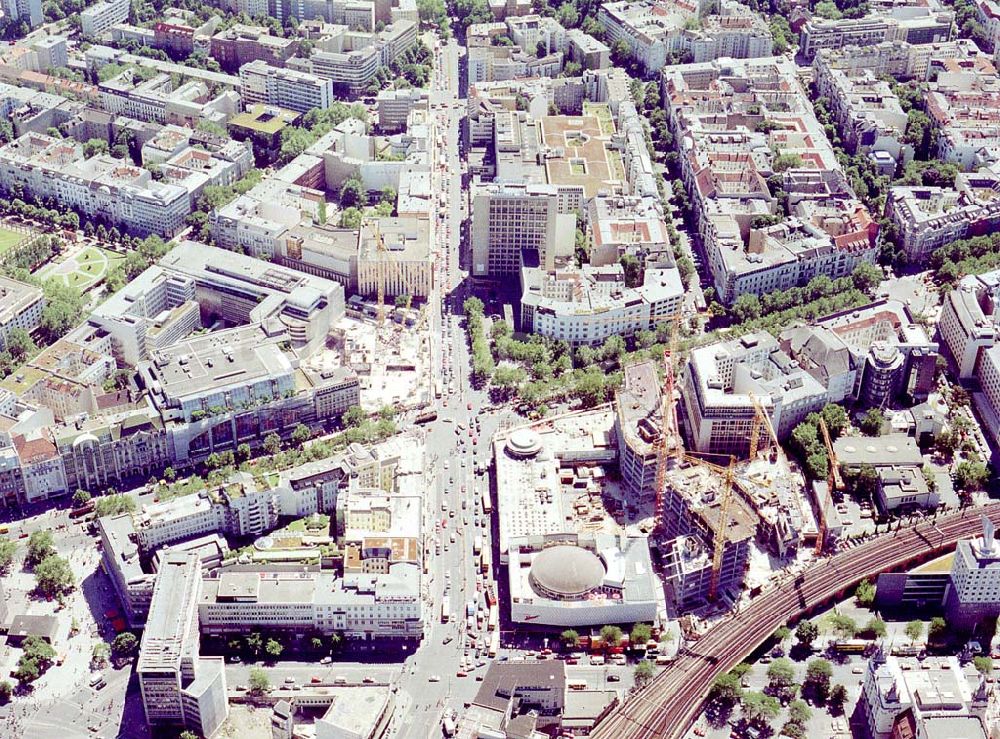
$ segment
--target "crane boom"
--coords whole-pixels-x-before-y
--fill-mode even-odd
[[[773,449],[779,449],[780,447],[775,430],[767,413],[760,401],[753,393],[748,393],[749,397],[754,408],[755,414],[754,422],[751,432],[749,455],[750,460],[755,459],[759,450],[761,431],[766,429],[768,434],[769,444],[773,444]]]
[[[824,419],[819,417],[819,426],[827,452],[828,463],[827,488],[823,501],[818,501],[819,508],[818,515],[818,532],[815,553],[822,554],[828,529],[827,512],[832,504],[832,496],[834,491],[842,486],[842,481],[839,471],[839,467],[828,428]]]
[[[679,430],[674,400],[675,378],[674,364],[677,354],[680,314],[674,314],[671,318],[671,331],[668,346],[663,352],[664,370],[664,384],[661,395],[661,419],[662,427],[657,446],[657,455],[655,517],[655,527],[659,528],[663,522],[663,507],[667,473],[672,446],[677,459],[683,454],[683,445]]]
[[[729,523],[729,512],[732,495],[735,461],[735,457],[730,457],[729,465],[725,471],[724,483],[720,501],[719,521],[713,539],[713,556],[708,597],[709,601],[714,601],[717,596],[723,561],[726,541],[726,534]]]
[[[386,260],[388,256],[388,252],[380,228],[379,222],[375,219],[374,226],[374,232],[376,244],[376,269],[377,311],[377,324],[380,329],[383,327],[385,319],[385,304]]]

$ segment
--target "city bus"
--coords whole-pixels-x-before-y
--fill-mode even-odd
[[[485,514],[491,514],[492,508],[489,490],[487,486],[482,493],[482,504],[483,510]]]
[[[498,605],[493,605],[489,607],[488,630],[491,631],[496,631],[498,624]]]
[[[95,507],[95,501],[89,501],[89,502],[79,507],[75,508],[70,511],[69,518],[74,519],[86,515],[94,511]]]
[[[499,650],[500,642],[500,634],[499,630],[495,630],[491,633],[488,650],[488,656],[491,658],[495,658]]]
[[[414,422],[416,424],[422,424],[431,422],[437,419],[438,415],[437,411],[431,410],[419,414],[415,417]]]
[[[835,641],[833,645],[834,650],[841,653],[863,653],[869,647],[869,642],[862,639],[845,639]]]
[[[450,602],[448,596],[444,596],[441,606],[441,623],[448,623],[450,620]]]

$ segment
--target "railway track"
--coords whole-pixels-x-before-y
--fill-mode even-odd
[[[792,581],[786,581],[759,596],[740,612],[732,614],[697,641],[646,687],[632,696],[602,722],[591,736],[597,739],[681,739],[697,716],[714,679],[759,647],[780,626],[840,594],[867,576],[899,568],[920,558],[952,547],[959,540],[980,533],[980,516],[985,515],[995,522],[1000,522],[1000,502],[981,507],[969,509],[880,536],[858,547],[818,561]]]

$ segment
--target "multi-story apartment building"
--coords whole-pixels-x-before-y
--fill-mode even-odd
[[[536,54],[540,42],[544,47],[545,53],[539,56],[544,56],[557,51],[565,52],[567,48],[567,32],[556,19],[532,14],[533,15],[511,17],[506,19],[506,23],[510,38],[514,44],[527,52]]]
[[[99,518],[98,526],[103,545],[104,563],[131,625],[140,629],[147,615],[156,572],[147,572],[140,565],[158,551],[212,534],[242,538],[268,533],[277,525],[280,515],[303,517],[318,513],[334,515],[350,475],[380,465],[381,460],[373,459],[372,463],[349,453],[332,459],[309,463],[282,473],[274,487],[262,487],[250,476],[240,473],[235,475],[222,487],[205,491],[201,494],[145,505],[139,512]]]
[[[175,86],[175,80],[170,74],[157,74],[147,79],[132,69],[126,69],[118,75],[99,84],[101,107],[108,113],[125,116],[143,121],[162,123],[175,123],[193,129],[202,119],[222,124],[239,109],[239,96],[235,91],[226,90],[213,97],[209,93],[209,86],[204,80],[192,79]]]
[[[887,153],[896,165],[907,163],[913,156],[912,146],[905,144],[904,139],[908,118],[890,84],[869,70],[851,74],[828,63],[829,52],[821,51],[814,60],[815,85],[819,93],[830,101],[830,109],[848,151],[852,154],[878,152]]]
[[[315,108],[325,109],[330,107],[334,99],[334,81],[305,72],[270,66],[261,59],[244,64],[240,69],[241,95],[245,105],[262,104],[278,106],[303,113]]]
[[[852,44],[836,49],[821,49],[825,65],[839,69],[852,76],[868,71],[878,77],[890,76],[896,79],[926,81],[929,77],[931,60],[958,59],[974,59],[982,55],[975,43],[968,39],[957,39],[952,41],[923,44],[915,44],[897,40],[862,46]]]
[[[758,58],[772,55],[773,42],[767,25],[759,15],[745,6],[730,0],[723,0],[719,4],[704,3],[697,0],[621,0],[601,5],[597,20],[604,27],[608,44],[623,42],[648,73],[658,72],[671,57],[686,57],[689,61],[702,62],[720,58]]]
[[[222,68],[228,70],[236,70],[253,61],[260,60],[271,66],[282,67],[286,60],[295,55],[298,49],[298,40],[270,35],[267,27],[251,26],[237,24],[214,35],[211,39],[211,56],[218,61]]]
[[[301,572],[223,571],[218,578],[205,579],[198,611],[199,626],[204,634],[242,633],[248,628],[304,634],[317,632],[323,634],[339,633],[353,639],[389,638],[418,639],[423,635],[424,618],[420,595],[420,578],[419,565],[407,563],[390,564],[387,573],[355,573],[339,577],[329,572]]]
[[[611,46],[620,41],[626,45],[634,58],[642,64],[647,74],[658,72],[665,65],[669,54],[680,54],[683,49],[682,38],[685,24],[698,18],[701,3],[688,0],[620,0],[601,4],[597,19],[605,31],[605,41]]]
[[[318,204],[324,201],[323,191],[275,181],[265,181],[246,194],[209,214],[215,243],[223,248],[240,251],[257,258],[272,259],[280,250],[283,236],[288,229],[299,225],[303,213],[313,216],[314,222],[318,222]],[[317,163],[322,174],[322,159]]]
[[[321,34],[316,40],[313,52],[308,59],[289,59],[288,66],[317,75],[331,81],[337,94],[355,96],[361,93],[381,68],[390,64],[416,43],[418,25],[408,20],[400,20],[386,26],[380,33],[367,33],[348,30],[346,26],[335,26],[323,27]]]
[[[956,289],[946,294],[938,326],[941,337],[955,366],[959,380],[969,380],[977,376],[981,379],[989,369],[981,370],[985,352],[1000,343],[1000,315],[996,309],[1000,298],[1000,270],[984,274],[964,277]],[[1000,410],[1000,402],[995,402],[994,407]]]
[[[889,739],[894,736],[932,737],[941,732],[969,739],[986,739],[996,708],[996,693],[985,676],[972,669],[964,669],[956,656],[927,658],[887,656],[880,645],[868,661],[858,707],[859,714],[867,735],[873,739]]]
[[[756,414],[755,403],[767,412],[779,438],[783,439],[811,412],[820,410],[828,401],[828,389],[793,361],[769,334],[758,333],[697,349],[691,352],[681,388],[686,433],[692,448],[704,452],[747,455]]]
[[[381,131],[388,132],[396,132],[404,129],[411,110],[415,108],[427,105],[427,93],[417,88],[410,88],[397,90],[384,90],[377,95],[378,116],[378,126]]]
[[[946,9],[935,0],[922,7],[912,6],[894,7],[883,13],[877,12],[861,18],[829,20],[815,16],[801,28],[799,41],[800,53],[807,59],[812,59],[820,49],[837,49],[849,46],[867,47],[889,41],[902,41],[912,44],[929,44],[950,41],[955,12]]]
[[[690,53],[692,62],[702,62],[720,58],[754,58],[770,56],[773,50],[773,41],[767,25],[762,16],[747,6],[730,0],[721,0],[717,11],[703,16],[699,26],[694,29],[686,29],[683,40],[683,50]]]
[[[894,300],[880,300],[868,305],[818,318],[810,326],[790,328],[780,334],[781,348],[825,388],[830,402],[849,400],[867,407],[884,407],[896,397],[904,393],[912,398],[923,399],[933,390],[938,346],[915,320],[906,305]]]
[[[211,738],[228,716],[228,703],[223,657],[203,657],[199,656],[198,609],[202,586],[201,569],[197,554],[179,553],[164,558],[161,562],[141,643],[136,670],[147,723],[151,728],[163,729],[168,726],[180,726]]]
[[[590,263],[596,267],[617,263],[623,255],[628,254],[638,257],[641,262],[670,261],[668,233],[658,198],[654,196],[640,197],[625,197],[599,196],[590,200],[586,213],[586,225],[588,234]]]
[[[80,11],[81,33],[86,38],[96,38],[112,28],[111,27],[124,22],[128,19],[129,12],[131,5],[131,0],[103,0]]]
[[[935,60],[932,72],[936,75],[926,94],[926,111],[938,132],[938,155],[940,159],[958,164],[961,169],[971,171],[995,160],[1000,150],[1000,76],[991,60],[984,56],[975,58]]]
[[[635,287],[626,286],[624,268],[618,263],[600,267],[589,265],[578,267],[565,266],[550,270],[542,269],[537,249],[523,249],[521,253],[521,330],[568,342],[572,346],[595,345],[614,335],[627,337],[650,329],[680,313],[684,292],[678,271],[673,265],[661,267],[649,263],[644,271],[643,284]]]
[[[890,188],[886,206],[886,215],[896,227],[897,241],[911,263],[920,263],[937,249],[959,239],[993,233],[1000,224],[1000,205],[995,196],[1000,184],[1000,176],[987,168],[974,173],[961,173],[956,177],[955,188],[897,186]]]
[[[153,26],[154,40],[154,46],[159,49],[163,49],[176,58],[185,58],[193,53],[195,48],[195,28],[180,24],[158,22]]]
[[[63,206],[72,208],[88,218],[101,218],[134,235],[145,236],[154,233],[170,237],[183,228],[184,220],[190,211],[189,191],[176,185],[155,181],[150,172],[106,155],[100,155],[84,160],[82,145],[44,135],[31,133],[0,147],[0,188],[6,192],[18,187],[36,199],[52,198]]]
[[[43,9],[41,0],[3,0],[2,7],[5,17],[7,18],[26,23],[29,28],[34,28],[42,24],[44,20]]]
[[[585,70],[606,69],[610,64],[610,49],[606,44],[590,35],[579,29],[569,29],[566,33],[568,59],[577,63]]]
[[[782,58],[727,63],[724,74],[718,62],[673,67],[663,75],[668,116],[678,140],[685,141],[689,154],[681,159],[682,177],[692,201],[693,223],[703,240],[718,299],[728,304],[747,293],[758,295],[803,284],[819,274],[835,278],[848,275],[859,263],[875,261],[878,225],[852,191],[805,94],[797,82],[794,65]],[[775,179],[780,179],[784,203],[779,203],[770,190]],[[718,118],[723,110],[733,114],[721,120],[728,122],[720,127]]]
[[[0,276],[0,351],[6,348],[12,332],[17,329],[30,333],[39,327],[45,303],[44,293],[39,287]]]
[[[1000,46],[1000,5],[994,0],[977,0],[974,5],[979,22],[982,24],[991,47],[995,52]]]
[[[986,620],[995,620],[1000,613],[1000,578],[997,574],[1000,561],[1000,545],[996,542],[994,525],[985,515],[982,519],[983,525],[983,536],[958,542],[951,572],[951,586],[946,593],[944,605],[950,623],[956,624],[956,628],[974,629]]]

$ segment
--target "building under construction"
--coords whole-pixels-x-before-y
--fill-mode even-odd
[[[618,445],[621,476],[631,499],[638,502],[650,502],[655,498],[660,436],[663,422],[662,413],[662,392],[655,362],[650,360],[625,367],[623,387],[616,395],[616,410],[615,429]]]
[[[661,498],[661,531],[667,547],[660,547],[666,556],[667,574],[677,606],[689,608],[708,601],[712,590],[713,552],[721,521],[725,517],[725,526],[721,529],[725,539],[715,585],[715,593],[737,592],[741,589],[748,565],[751,544],[757,535],[760,518],[738,490],[730,490],[728,508],[724,514],[722,505],[728,483],[725,476],[707,465],[683,462],[665,472],[666,483]]]

